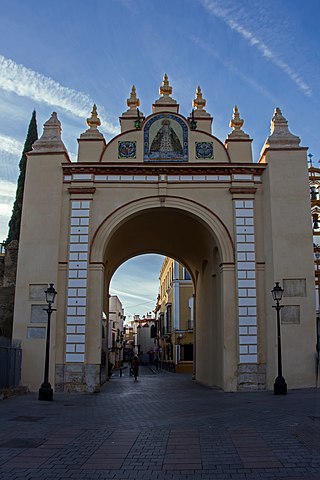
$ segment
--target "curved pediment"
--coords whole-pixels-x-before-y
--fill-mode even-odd
[[[98,129],[101,122],[97,115],[97,110],[95,105],[87,122],[89,129],[80,135],[79,144],[78,162],[127,163],[228,163],[252,163],[251,139],[242,129],[244,120],[240,118],[238,107],[234,107],[233,116],[229,125],[232,129],[224,144],[216,137],[212,135],[212,127],[213,117],[205,109],[206,101],[203,97],[201,87],[197,87],[196,96],[192,103],[193,109],[188,117],[182,116],[179,112],[179,105],[172,95],[172,87],[169,83],[168,77],[165,73],[159,92],[161,96],[152,105],[152,114],[146,117],[139,108],[140,102],[134,84],[127,102],[129,108],[119,116],[121,133],[110,140],[107,145],[103,136]]]
[[[101,157],[101,163],[127,162],[150,163],[201,163],[206,162],[213,163],[229,163],[230,159],[227,150],[220,140],[207,132],[191,128],[190,121],[182,115],[164,111],[159,113],[153,114],[144,119],[139,128],[128,130],[113,138],[106,147]]]

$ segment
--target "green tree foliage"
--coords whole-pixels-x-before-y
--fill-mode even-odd
[[[32,150],[32,145],[38,138],[37,126],[36,119],[36,113],[34,109],[30,122],[27,135],[22,154],[21,159],[19,164],[20,172],[18,180],[17,185],[16,195],[11,218],[9,224],[9,230],[7,239],[5,243],[8,244],[13,240],[19,241],[22,209],[25,179],[27,156],[26,154]]]

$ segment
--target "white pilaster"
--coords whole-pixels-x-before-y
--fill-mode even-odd
[[[71,202],[70,228],[69,247],[68,276],[67,299],[66,341],[65,360],[68,363],[83,363],[85,359],[86,310],[87,308],[87,284],[88,262],[88,251],[89,247],[88,238],[89,230],[90,200],[77,200]]]
[[[238,290],[237,294],[238,304],[239,332],[238,331],[239,345],[239,363],[257,363],[257,310],[256,287],[255,239],[254,224],[254,207],[253,200],[234,200],[235,214],[236,246],[237,282]]]

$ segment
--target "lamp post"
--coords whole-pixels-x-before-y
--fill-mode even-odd
[[[275,285],[271,292],[276,305],[272,307],[275,308],[277,312],[277,333],[278,343],[277,341],[278,349],[278,375],[275,380],[274,387],[274,394],[279,395],[287,395],[287,385],[283,376],[282,375],[282,366],[281,345],[281,341],[280,318],[280,311],[282,307],[280,303],[284,291],[277,281]]]
[[[54,288],[54,284],[51,283],[49,287],[45,290],[46,300],[48,304],[48,308],[43,310],[47,311],[48,318],[47,325],[46,340],[45,363],[44,376],[44,380],[39,390],[38,400],[53,401],[53,390],[48,380],[49,374],[49,360],[50,338],[50,324],[51,316],[52,312],[57,310],[52,308],[52,304],[54,303],[55,297],[57,293]]]

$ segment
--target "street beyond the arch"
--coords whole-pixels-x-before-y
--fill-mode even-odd
[[[136,382],[126,369],[121,377],[115,372],[99,394],[77,394],[55,393],[53,402],[39,402],[36,394],[31,393],[7,399],[0,403],[0,480],[37,479],[89,479],[173,480],[228,479],[242,480],[247,479],[320,479],[320,393],[317,389],[289,390],[288,396],[276,396],[269,391],[242,393],[227,393],[198,384],[185,374],[177,375],[167,372],[155,374],[144,365]]]

